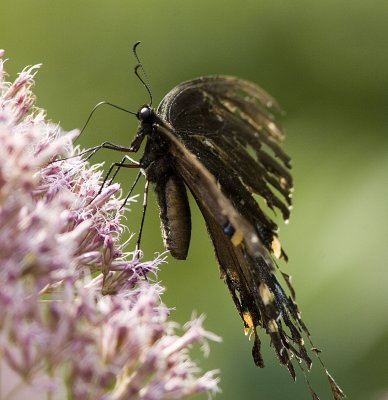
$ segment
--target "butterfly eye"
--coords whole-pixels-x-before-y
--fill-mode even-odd
[[[151,122],[152,116],[153,116],[153,112],[151,108],[148,106],[142,106],[139,111],[138,114],[138,119],[143,122]]]

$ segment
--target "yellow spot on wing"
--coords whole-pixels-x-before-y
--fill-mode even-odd
[[[240,230],[236,230],[232,236],[231,239],[232,244],[236,247],[241,244],[241,243],[243,240],[243,235],[241,231]]]
[[[279,259],[281,255],[281,244],[277,237],[275,236],[274,235],[271,245],[271,247],[275,257]]]
[[[274,296],[274,295],[269,289],[267,285],[263,282],[261,282],[259,286],[259,292],[265,306],[273,302]]]
[[[244,326],[244,331],[245,335],[248,335],[249,332],[252,328],[252,333],[254,327],[252,318],[251,314],[247,311],[246,311],[244,312],[243,313],[243,318],[245,323]]]

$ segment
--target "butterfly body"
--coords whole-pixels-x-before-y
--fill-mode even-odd
[[[185,186],[181,178],[176,171],[174,160],[169,150],[170,145],[168,141],[163,138],[155,127],[156,122],[161,122],[153,110],[146,105],[141,107],[138,113],[138,117],[141,122],[139,132],[133,141],[140,144],[143,138],[147,137],[147,141],[144,153],[140,161],[140,166],[144,171],[148,181],[154,184],[158,203],[162,234],[165,247],[171,254],[174,258],[182,260],[186,259],[189,247],[191,232],[191,215]]]

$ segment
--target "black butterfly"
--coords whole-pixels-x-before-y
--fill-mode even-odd
[[[277,226],[264,212],[254,197],[256,194],[270,209],[279,209],[285,221],[289,218],[291,201],[292,179],[289,171],[290,159],[281,148],[284,133],[274,115],[281,113],[279,106],[271,96],[253,83],[232,76],[209,76],[179,84],[166,95],[155,111],[148,105],[141,106],[136,115],[141,124],[130,147],[119,146],[109,142],[88,150],[95,151],[103,147],[126,152],[137,152],[145,139],[145,149],[139,163],[135,163],[145,174],[147,181],[155,185],[160,213],[161,226],[165,246],[176,259],[185,259],[188,251],[191,229],[190,210],[186,190],[189,189],[202,213],[217,257],[222,278],[226,283],[243,322],[245,333],[255,336],[252,354],[256,366],[263,367],[258,330],[262,328],[269,336],[280,363],[286,366],[292,377],[296,377],[292,359],[305,363],[309,370],[312,364],[304,343],[303,333],[309,338],[309,331],[300,316],[288,275],[282,273],[291,294],[287,295],[276,277],[273,258],[286,257],[277,236]],[[344,396],[342,392],[325,369],[328,375],[334,397],[338,400]],[[131,167],[135,165],[124,157],[123,161],[113,165],[120,167]],[[314,399],[318,398],[310,387]]]

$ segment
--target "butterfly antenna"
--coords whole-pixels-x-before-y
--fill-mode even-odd
[[[143,84],[147,91],[149,95],[150,100],[150,104],[148,105],[152,106],[153,100],[152,93],[150,87],[149,80],[144,68],[137,53],[137,48],[141,42],[139,41],[134,44],[133,48],[133,52],[138,64],[135,68],[135,73],[138,78],[142,84]],[[141,69],[145,79],[142,78],[138,72],[139,67]]]
[[[136,113],[114,104],[106,101],[104,101],[99,103],[92,109],[85,123],[75,141],[78,140],[81,135],[85,130],[89,123],[95,111],[99,108],[104,105],[107,105],[117,109],[128,113],[133,115],[137,115]]]

